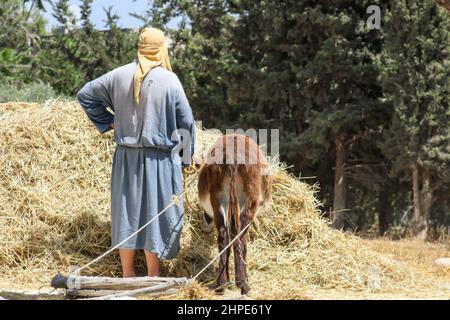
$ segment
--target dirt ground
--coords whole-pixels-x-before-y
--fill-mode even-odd
[[[375,300],[404,299],[431,299],[450,300],[450,269],[437,268],[433,266],[433,262],[438,258],[450,256],[450,246],[448,245],[433,243],[426,243],[414,240],[407,240],[393,241],[386,239],[372,239],[370,240],[363,240],[364,244],[369,246],[380,253],[391,255],[396,259],[412,265],[416,268],[432,276],[438,280],[439,289],[419,292],[406,288],[401,292],[391,292],[375,293],[363,291],[353,291],[338,289],[308,288],[304,288],[303,293],[298,299],[313,300],[336,300],[371,299]],[[8,299],[28,299],[37,300],[60,299],[64,298],[61,291],[52,291],[51,287],[39,288],[28,288],[19,286],[13,289],[0,288],[0,297]],[[220,299],[252,299],[252,297],[240,297],[238,290],[227,290],[223,297],[216,297]]]

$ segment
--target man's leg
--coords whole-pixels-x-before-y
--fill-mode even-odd
[[[128,249],[119,249],[119,253],[122,267],[123,275],[124,278],[132,277],[136,276],[134,263],[135,251],[136,250]]]
[[[149,252],[145,250],[144,249],[146,259],[148,274],[148,276],[159,276],[159,261],[157,255],[154,253]]]

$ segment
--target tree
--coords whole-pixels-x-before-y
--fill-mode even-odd
[[[72,95],[85,83],[121,65],[132,62],[136,54],[138,33],[120,29],[117,25],[118,16],[110,10],[104,9],[107,15],[106,26],[109,30],[101,31],[95,30],[90,20],[92,0],[83,0],[81,7],[81,22],[77,20],[70,11],[67,0],[59,0],[53,3],[53,15],[57,20],[58,26],[51,31],[52,35],[46,38],[42,45],[44,49],[39,51],[34,60],[36,67],[31,71],[34,77],[50,84],[59,92]]]
[[[28,82],[32,81],[30,74],[31,63],[35,54],[39,47],[41,41],[41,37],[45,32],[45,22],[37,8],[28,10],[23,4],[21,0],[5,0],[0,3],[0,73],[4,81],[19,83]]]
[[[91,35],[93,33],[94,29],[94,28],[90,20],[90,16],[92,12],[92,4],[93,0],[83,0],[81,5],[80,8],[80,17],[82,22],[82,26],[84,31],[87,35]]]
[[[195,83],[188,91],[197,114],[208,126],[234,127],[280,128],[282,135],[281,151],[283,160],[302,170],[319,173],[324,190],[330,184],[335,185],[331,188],[335,228],[344,227],[343,211],[348,209],[347,202],[348,185],[346,169],[347,163],[352,154],[352,147],[359,139],[372,133],[387,118],[385,106],[378,101],[381,95],[381,89],[377,82],[378,68],[375,55],[382,50],[378,32],[367,30],[366,25],[368,1],[317,1],[313,4],[308,1],[273,1],[256,2],[247,0],[235,1],[156,1],[152,12],[153,21],[163,25],[176,16],[185,16],[189,22],[184,29],[176,32],[174,38],[184,40],[182,49],[175,58],[183,67],[180,71],[185,83]],[[189,35],[183,39],[181,35]]]
[[[347,168],[348,162],[354,155],[352,146],[361,138],[372,134],[386,118],[385,106],[378,102],[382,92],[377,82],[378,70],[376,54],[382,50],[378,32],[367,30],[365,23],[367,16],[366,10],[371,1],[316,1],[313,5],[306,1],[266,1],[265,6],[248,1],[239,1],[245,13],[237,23],[238,31],[232,39],[238,39],[237,34],[252,35],[253,39],[238,42],[243,57],[249,57],[245,66],[252,71],[244,73],[254,78],[246,87],[250,96],[245,104],[256,106],[244,114],[241,122],[258,124],[276,123],[285,133],[282,151],[293,156],[284,159],[301,167],[309,166],[317,170],[323,160],[327,162],[325,170],[330,171],[334,161],[334,174],[331,181],[322,180],[323,185],[333,184],[333,226],[340,229],[344,227],[344,211],[348,209],[348,185]]]
[[[383,52],[384,69],[382,81],[385,99],[393,105],[393,115],[389,130],[385,134],[381,148],[386,157],[392,161],[392,173],[398,177],[410,181],[414,211],[412,219],[413,234],[423,239],[427,233],[431,209],[436,203],[436,192],[442,189],[449,190],[450,154],[450,136],[449,132],[450,110],[448,99],[450,92],[450,51],[448,45],[450,41],[450,16],[438,8],[430,1],[402,1],[391,1],[391,12],[386,16],[385,41]]]
[[[239,110],[233,106],[232,98],[237,97],[231,93],[230,84],[234,81],[232,77],[234,68],[240,67],[233,58],[233,48],[230,39],[233,35],[232,28],[234,21],[228,1],[190,1],[168,0],[156,0],[143,15],[134,14],[141,19],[146,26],[158,27],[166,31],[171,41],[170,49],[172,66],[179,77],[183,80],[183,84],[198,118],[202,120],[204,124],[210,127],[231,127],[236,124],[236,120]],[[171,30],[166,26],[176,18],[179,20],[179,28]]]
[[[28,13],[26,17],[26,21],[29,18],[32,12],[36,5],[36,8],[45,12],[44,0],[23,0],[24,5],[25,4],[29,2],[31,2],[30,9],[29,7]]]

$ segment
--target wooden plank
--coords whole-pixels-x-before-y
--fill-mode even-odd
[[[110,295],[117,295],[123,292],[124,291],[110,290],[93,290],[89,289],[81,290],[72,289],[67,291],[67,295],[74,298],[87,298],[102,297]],[[170,289],[164,291],[158,292],[151,292],[145,295],[150,296],[154,296],[167,295],[174,294],[179,290],[176,288],[168,288]]]
[[[86,299],[89,300],[107,300],[114,299],[122,297],[130,297],[141,294],[146,294],[157,293],[160,295],[164,294],[168,290],[176,287],[183,284],[188,283],[186,278],[179,278],[170,282],[164,282],[154,286],[121,292],[122,293],[108,295],[101,297]],[[180,279],[185,279],[181,281]]]
[[[146,288],[155,286],[164,283],[171,283],[175,281],[180,282],[187,282],[186,278],[176,278],[154,277],[145,277],[123,278],[95,277],[75,276],[69,276],[67,280],[67,288],[70,290],[82,290],[86,289],[105,290],[132,290],[140,288]]]
[[[81,297],[87,298],[94,297],[104,296],[113,294],[117,294],[121,292],[122,291],[112,290],[94,290],[90,289],[82,290],[73,289],[69,289],[68,291],[67,289],[67,295],[74,298]]]

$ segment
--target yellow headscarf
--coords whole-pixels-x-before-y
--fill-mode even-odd
[[[154,68],[158,66],[161,66],[170,71],[172,70],[169,58],[167,45],[166,45],[164,33],[160,30],[155,28],[145,28],[141,33],[139,42],[138,57],[138,66],[135,72],[134,79],[134,97],[135,101],[139,106],[140,98],[140,92],[142,83],[146,75]]]

